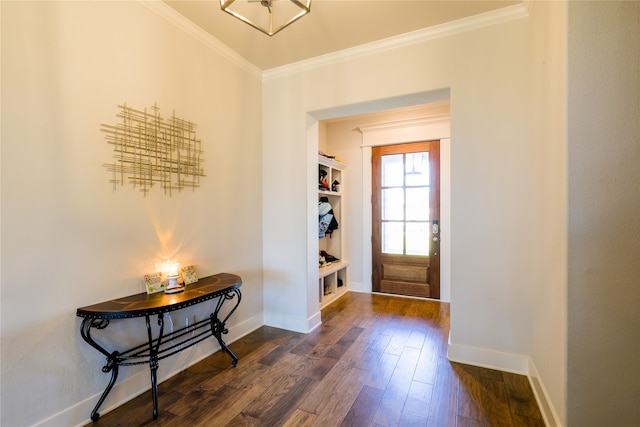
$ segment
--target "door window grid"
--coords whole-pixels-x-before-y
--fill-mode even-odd
[[[386,155],[381,156],[381,235],[382,252],[389,254],[429,256],[430,210],[429,201],[430,189],[429,152]]]

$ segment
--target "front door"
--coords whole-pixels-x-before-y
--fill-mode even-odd
[[[440,299],[439,220],[439,141],[432,141],[375,147],[372,148],[372,206],[373,232],[372,236],[373,272],[373,290],[379,292]]]

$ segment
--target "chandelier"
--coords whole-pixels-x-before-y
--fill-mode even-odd
[[[269,36],[272,36],[288,26],[303,16],[310,12],[311,0],[220,0],[221,9]]]

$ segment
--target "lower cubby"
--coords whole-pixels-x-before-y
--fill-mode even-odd
[[[319,268],[319,303],[321,309],[334,301],[348,290],[348,279],[347,272],[348,262],[344,261],[341,261]]]

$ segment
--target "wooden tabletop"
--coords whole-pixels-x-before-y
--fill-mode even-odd
[[[100,319],[116,319],[138,317],[173,311],[217,297],[239,288],[242,284],[241,278],[237,275],[226,273],[220,273],[215,275],[202,278],[195,283],[187,285],[184,292],[173,294],[166,294],[162,292],[151,294],[141,293],[96,304],[77,309],[77,316]]]

